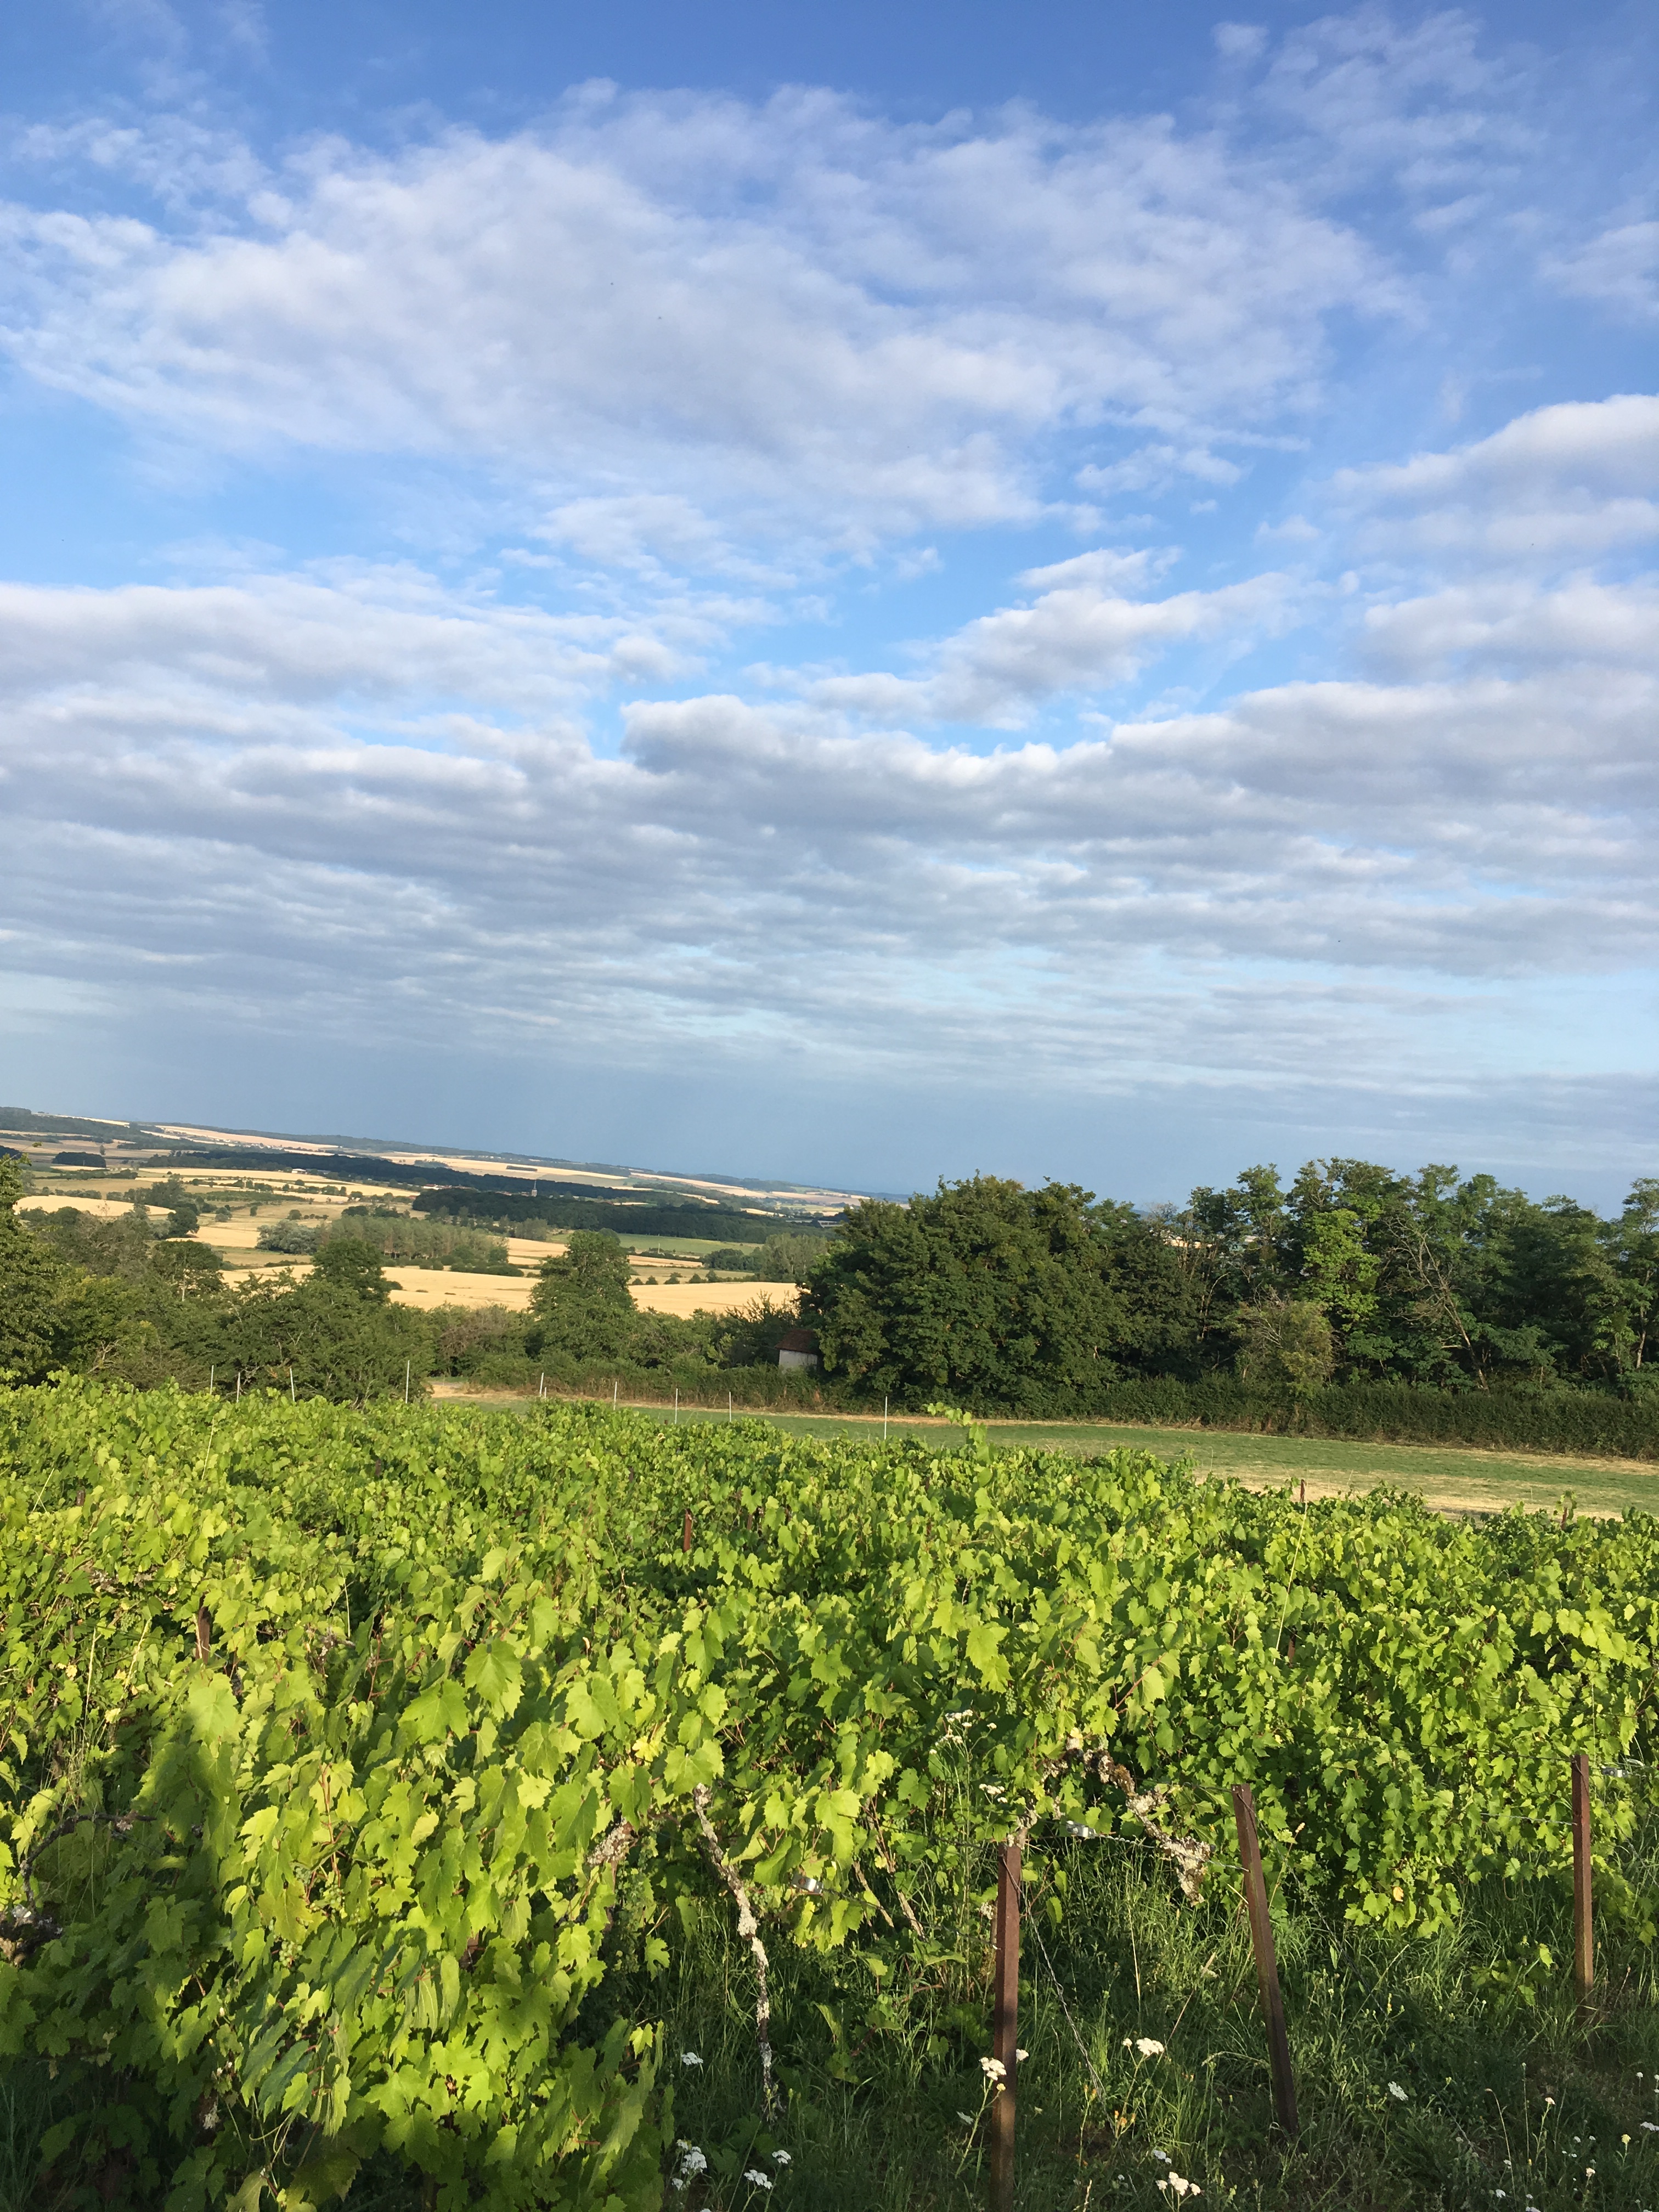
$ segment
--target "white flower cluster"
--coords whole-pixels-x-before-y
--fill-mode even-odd
[[[690,2181],[707,2172],[708,2163],[707,2156],[702,2148],[684,2139],[677,2139],[676,2148],[680,2154],[679,2171],[672,2178],[672,2185],[676,2192],[684,2192]]]
[[[1150,2037],[1143,2037],[1133,2039],[1127,2037],[1123,2039],[1123,2049],[1133,2049],[1143,2059],[1164,2055],[1166,2048],[1164,2043]]]
[[[1160,2191],[1166,2192],[1170,2201],[1178,2201],[1189,2196],[1196,2197],[1203,2193],[1197,2183],[1182,2176],[1172,2166],[1167,2177],[1160,2178],[1156,2184]]]

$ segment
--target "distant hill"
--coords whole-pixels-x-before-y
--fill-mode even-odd
[[[125,1137],[147,1139],[152,1133],[143,1124],[109,1119],[92,1119],[64,1115],[46,1114],[15,1107],[0,1107],[0,1131],[28,1134],[80,1136],[107,1141]]]

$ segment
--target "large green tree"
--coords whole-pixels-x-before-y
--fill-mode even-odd
[[[543,1261],[531,1301],[532,1328],[526,1340],[530,1351],[580,1361],[613,1359],[625,1357],[640,1322],[629,1291],[630,1270],[627,1252],[618,1238],[610,1231],[578,1230],[568,1234],[565,1250]]]
[[[979,1174],[908,1204],[868,1200],[848,1212],[827,1253],[812,1267],[801,1310],[817,1330],[826,1368],[908,1403],[942,1395],[965,1401],[976,1410],[1038,1411],[1084,1401],[1156,1343],[1166,1352],[1179,1345],[1184,1286],[1164,1243],[1128,1208],[1097,1206],[1081,1187],[1051,1182],[1034,1190],[1017,1182]]]

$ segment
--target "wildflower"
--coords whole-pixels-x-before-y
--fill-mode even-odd
[[[779,2149],[771,2154],[774,2163],[781,2166],[787,2167],[793,2163],[792,2154],[786,2150]]]
[[[744,2169],[742,2178],[750,2185],[769,2191],[775,2186],[772,2179],[759,2168]]]
[[[957,2116],[959,2120],[966,2125],[972,2126],[976,2124],[977,2116],[959,2111]]]
[[[1027,2060],[1030,2056],[1028,2051],[1019,2048],[1016,2052],[1016,2061],[1022,2063]]]
[[[1165,2165],[1170,2164],[1170,2155],[1160,2150],[1154,2149],[1152,2154],[1154,2160]]]
[[[1645,2121],[1640,2124],[1643,2132],[1659,2133],[1659,2124],[1653,2122]]]
[[[1544,2102],[1546,2109],[1553,2107],[1556,2101],[1552,2096],[1546,2096]]]
[[[1621,2146],[1627,2148],[1632,2139],[1628,2132],[1620,2136]]]
[[[1073,1838],[1081,1840],[1097,1840],[1099,1832],[1088,1824],[1068,1820],[1064,1825],[1067,1834]]]
[[[1402,2102],[1407,2100],[1408,2093],[1401,2085],[1391,2080],[1387,2085],[1388,2094],[1395,2100]]]
[[[680,2054],[680,2062],[683,2066],[690,2068],[701,2068],[704,2063],[701,2056],[690,2051],[683,2051]]]
[[[981,2057],[979,2063],[982,2072],[989,2081],[1000,2082],[1005,2080],[1006,2069],[1003,2062],[994,2057]]]
[[[1142,2037],[1136,2040],[1134,2047],[1142,2057],[1150,2057],[1164,2055],[1165,2047],[1162,2042],[1148,2037]]]
[[[1172,2200],[1179,2200],[1188,2196],[1198,2197],[1203,2192],[1196,2183],[1181,2176],[1171,2167],[1169,2177],[1159,2179],[1157,2185],[1161,2191],[1166,2191]]]
[[[690,2178],[708,2171],[708,2160],[706,2154],[699,2147],[687,2143],[676,2145],[682,2149],[681,2172],[684,2177]]]

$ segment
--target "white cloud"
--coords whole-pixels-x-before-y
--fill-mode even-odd
[[[1125,492],[1163,491],[1184,475],[1204,482],[1229,486],[1237,483],[1244,471],[1237,465],[1202,447],[1179,448],[1170,444],[1152,444],[1143,447],[1116,462],[1105,465],[1088,464],[1078,471],[1077,482],[1082,489],[1104,497]]]
[[[1519,416],[1485,440],[1452,451],[1419,454],[1406,463],[1339,471],[1331,489],[1338,504],[1369,520],[1364,538],[1375,545],[1496,562],[1549,562],[1601,553],[1659,536],[1659,396],[1640,393],[1547,406]]]
[[[1364,641],[1373,659],[1402,672],[1416,675],[1458,665],[1493,668],[1581,663],[1605,671],[1622,665],[1659,671],[1659,584],[1650,581],[1612,586],[1581,577],[1551,591],[1501,580],[1457,587],[1367,610],[1364,620]]]
[[[1148,556],[1097,551],[1028,573],[1024,581],[1048,585],[1030,605],[1004,608],[974,621],[932,652],[933,672],[918,678],[877,673],[820,678],[810,690],[818,704],[872,716],[1017,727],[1055,695],[1112,687],[1136,675],[1158,653],[1176,641],[1258,629],[1282,616],[1286,599],[1285,579],[1271,574],[1211,592],[1190,591],[1158,601],[1129,599],[1110,588],[1111,582],[1143,576]]]
[[[440,600],[434,586],[349,590],[310,578],[167,592],[39,592],[6,600],[0,751],[8,962],[15,970],[189,999],[230,1023],[275,1005],[310,1035],[457,1038],[478,1019],[556,1024],[573,1050],[653,1059],[674,1043],[799,1048],[854,1066],[969,1071],[981,1062],[987,1021],[1018,1018],[1022,1066],[1065,1085],[1171,1075],[1254,1081],[1339,1048],[1357,1080],[1428,1079],[1475,1021],[1468,997],[1626,969],[1659,952],[1651,846],[1659,806],[1655,672],[1632,658],[1389,683],[1295,684],[1245,696],[1224,711],[1121,726],[1097,741],[982,752],[831,727],[808,705],[763,710],[722,696],[632,703],[621,758],[597,754],[564,702],[611,677],[617,638]],[[1031,681],[1028,645],[985,653],[973,679],[1008,697]],[[434,714],[435,690],[467,695]]]
[[[1544,276],[1568,295],[1594,300],[1636,322],[1659,319],[1659,221],[1648,220],[1612,227],[1589,240],[1571,254],[1546,257],[1541,267]]]
[[[183,589],[133,584],[99,592],[0,583],[0,697],[118,702],[121,712],[145,699],[144,726],[154,733],[156,720],[193,721],[197,710],[224,734],[269,706],[289,714],[321,699],[380,710],[391,701],[434,714],[459,702],[529,717],[559,712],[611,686],[666,680],[695,666],[694,646],[714,635],[714,623],[688,612],[678,635],[611,615],[550,616],[532,608],[457,599],[415,571],[345,569],[333,577],[258,576]]]
[[[1283,38],[1254,98],[1260,112],[1308,132],[1326,188],[1386,178],[1417,204],[1459,198],[1472,182],[1483,192],[1538,150],[1538,137],[1525,119],[1516,65],[1482,55],[1480,20],[1462,10],[1448,10],[1405,21],[1377,5],[1363,5],[1295,27]]]
[[[534,472],[560,504],[648,494],[712,509],[781,505],[799,529],[809,510],[835,529],[890,531],[1032,516],[1042,495],[1032,440],[1107,415],[1163,430],[1171,459],[1155,465],[1224,482],[1232,467],[1206,450],[1215,424],[1250,425],[1308,403],[1317,389],[1329,311],[1387,312],[1397,295],[1359,239],[1212,136],[1183,136],[1163,119],[1065,127],[1017,110],[988,125],[893,125],[825,93],[788,92],[760,108],[699,95],[617,100],[599,87],[568,101],[544,131],[493,141],[463,131],[391,156],[322,143],[256,190],[204,149],[191,174],[220,198],[185,225],[10,205],[3,228],[21,275],[6,318],[13,356],[31,375],[176,436],[254,452],[295,444],[387,453],[459,454]],[[81,126],[84,159],[145,165],[129,133]]]

